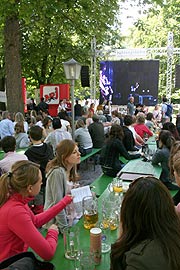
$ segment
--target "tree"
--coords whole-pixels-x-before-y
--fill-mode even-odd
[[[20,92],[21,90],[21,76],[27,77],[27,83],[34,84],[34,88],[38,88],[40,84],[51,83],[57,83],[65,81],[62,62],[74,57],[78,61],[83,64],[89,64],[90,60],[90,42],[94,34],[96,33],[98,44],[110,44],[115,41],[116,34],[113,37],[112,32],[117,33],[111,29],[113,28],[118,7],[117,1],[113,0],[101,0],[93,1],[79,0],[77,1],[73,0],[69,1],[65,0],[58,1],[44,0],[12,0],[10,1],[2,0],[0,8],[1,22],[4,26],[5,34],[5,45],[6,87],[8,103],[8,108],[14,111],[18,110],[22,111],[22,101]],[[22,76],[21,74],[21,65],[22,66]]]
[[[180,47],[179,32],[179,19],[180,9],[179,5],[180,1],[178,0],[176,4],[172,1],[167,1],[167,3],[162,6],[154,5],[149,11],[146,15],[137,21],[132,29],[131,34],[127,41],[132,46],[138,48],[138,47],[149,48],[159,48],[167,46],[167,42],[168,32],[173,32],[174,36],[174,47]],[[160,56],[154,55],[153,57],[160,60],[161,65],[160,66],[159,78],[160,78],[159,84],[160,86],[159,93],[159,97],[162,97],[166,92],[166,80],[167,60],[167,56]],[[174,77],[174,69],[175,65],[178,61],[178,57],[174,55],[173,72]],[[176,89],[172,88],[172,93],[176,92]]]

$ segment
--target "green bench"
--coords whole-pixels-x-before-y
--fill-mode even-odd
[[[81,157],[81,162],[85,161],[87,163],[88,160],[91,156],[93,158],[94,162],[94,171],[95,169],[95,161],[94,156],[101,151],[101,148],[93,148],[91,152],[90,153],[86,155]]]
[[[89,157],[93,156],[101,151],[101,148],[93,148],[91,152],[90,153],[86,155],[81,157],[81,162],[83,162],[83,161],[88,159]]]
[[[21,148],[23,149],[18,149],[15,151],[19,154],[24,154],[25,152],[28,148]],[[0,159],[1,161],[4,157],[4,153],[5,155],[4,151],[1,150],[0,153]]]

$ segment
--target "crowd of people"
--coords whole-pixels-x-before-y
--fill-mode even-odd
[[[91,152],[93,148],[101,148],[100,155],[96,157],[105,175],[115,177],[124,165],[121,156],[127,160],[136,159],[144,156],[142,149],[149,137],[155,136],[157,140],[157,151],[153,153],[152,164],[160,164],[163,169],[159,180],[150,176],[145,178],[141,177],[132,183],[123,200],[120,221],[120,235],[117,241],[112,245],[111,254],[111,269],[121,270],[134,269],[180,269],[179,255],[180,251],[180,166],[180,137],[178,115],[176,124],[172,124],[172,117],[165,114],[168,109],[167,100],[163,97],[163,106],[156,105],[152,112],[148,112],[148,108],[140,103],[135,106],[133,97],[131,97],[127,105],[127,113],[121,113],[107,102],[96,107],[94,103],[85,102],[84,107],[76,100],[75,109],[75,133],[72,139],[72,133],[71,104],[65,100],[61,101],[55,118],[49,115],[48,106],[43,98],[37,106],[32,98],[26,118],[21,112],[16,112],[13,119],[9,111],[3,111],[0,123],[0,143],[5,156],[0,162],[0,221],[0,261],[26,250],[29,245],[40,257],[49,261],[54,255],[57,245],[58,233],[68,226],[72,226],[78,221],[79,217],[72,200],[71,189],[79,185],[78,167],[80,163],[80,157]],[[47,234],[45,239],[38,230],[39,226],[47,229]],[[168,190],[177,190],[176,196],[172,200]],[[15,151],[25,147],[24,154],[20,154]]]

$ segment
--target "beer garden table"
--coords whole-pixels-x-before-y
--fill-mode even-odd
[[[51,262],[55,265],[55,269],[58,270],[74,270],[74,261],[72,260],[66,259],[64,256],[64,249],[63,236],[59,235],[57,248],[54,256]],[[83,218],[80,219],[80,220],[75,226],[79,228],[79,233],[80,245],[81,249],[86,248],[90,246],[90,231],[84,228],[83,223]],[[97,264],[95,269],[100,270],[105,270],[110,268],[110,252],[103,254],[102,255],[101,263],[98,266]],[[108,194],[108,190],[106,189],[103,193],[98,199],[98,203],[99,215],[101,218],[101,203],[103,198]],[[115,241],[118,237],[118,229],[115,230],[110,232],[111,236],[111,243],[115,242]]]

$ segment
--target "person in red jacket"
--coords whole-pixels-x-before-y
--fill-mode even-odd
[[[138,113],[136,120],[136,124],[134,124],[134,128],[137,134],[143,139],[145,139],[149,137],[153,136],[153,132],[145,125],[145,117],[144,113]]]
[[[27,204],[39,193],[42,182],[42,176],[38,165],[30,161],[26,160],[24,161],[18,161],[12,165],[11,171],[2,175],[0,179],[0,252],[0,261],[1,261],[19,253],[26,251],[29,247],[44,260],[50,260],[53,256],[56,250],[58,235],[58,227],[53,223],[48,230],[45,239],[38,230],[41,226],[49,221],[54,217],[68,205],[72,202],[72,196],[68,195],[66,196],[54,206],[39,214],[34,215]]]

